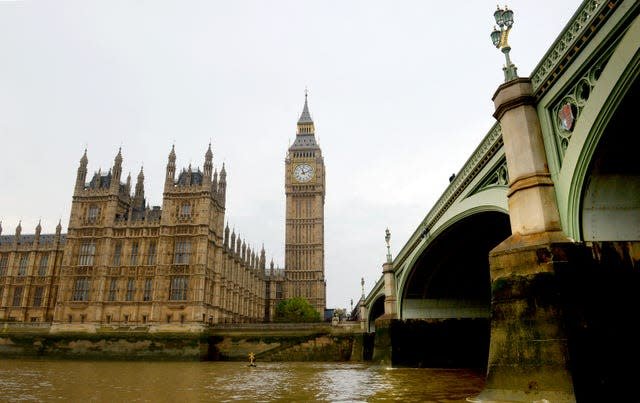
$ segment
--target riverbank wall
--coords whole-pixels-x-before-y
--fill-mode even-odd
[[[247,361],[250,353],[254,354],[257,361],[361,361],[366,358],[370,347],[369,337],[353,325],[332,326],[327,324],[251,324],[215,326],[198,329],[162,329],[146,327],[107,326],[94,328],[89,331],[85,329],[60,329],[42,325],[37,326],[2,324],[0,328],[0,358],[15,358],[38,357],[65,359],[113,360]]]

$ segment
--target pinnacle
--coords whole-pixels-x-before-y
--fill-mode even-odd
[[[305,95],[305,100],[303,110],[298,121],[298,124],[313,123],[308,107],[307,96],[306,92]]]

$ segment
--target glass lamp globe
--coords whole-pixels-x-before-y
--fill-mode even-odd
[[[493,33],[492,31],[491,34],[491,39],[494,45],[494,46],[499,47],[500,43],[501,36],[501,32],[494,27]]]
[[[498,25],[498,26],[502,27],[504,24],[503,10],[498,7],[498,9],[494,12],[494,16],[495,20]]]

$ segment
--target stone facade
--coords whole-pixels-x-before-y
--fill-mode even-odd
[[[309,112],[306,96],[303,111],[298,121],[296,139],[289,148],[285,162],[286,218],[285,251],[285,273],[286,281],[285,298],[300,297],[307,299],[323,318],[326,305],[326,285],[324,275],[324,212],[325,190],[325,169],[321,150],[315,139],[315,127]]]
[[[82,156],[77,174],[67,235],[61,234],[59,224],[55,235],[40,235],[40,225],[36,229],[36,235],[22,236],[20,224],[14,236],[2,236],[0,243],[0,319],[29,322],[51,322],[60,329],[87,328],[97,325],[148,325],[165,326],[252,322],[270,320],[266,304],[266,284],[269,280],[264,249],[255,252],[225,224],[226,172],[224,165],[219,173],[213,170],[211,146],[206,151],[203,170],[188,167],[176,175],[175,150],[171,149],[167,165],[162,206],[149,207],[144,196],[144,174],[141,168],[133,194],[131,187],[131,176],[121,183],[122,157],[120,150],[116,156],[113,167],[105,174],[100,170],[87,182],[87,153]]]
[[[92,331],[98,326],[150,326],[166,329],[195,329],[209,324],[271,321],[274,317],[277,303],[283,299],[298,296],[305,297],[323,314],[325,306],[323,216],[324,196],[324,167],[321,154],[313,136],[313,126],[305,100],[303,113],[298,124],[299,141],[290,148],[286,163],[287,183],[286,269],[267,267],[265,250],[255,251],[225,223],[226,169],[214,170],[211,144],[206,151],[202,169],[190,167],[177,172],[175,148],[171,149],[167,162],[162,206],[149,206],[145,200],[144,173],[141,168],[133,190],[131,175],[121,182],[123,158],[120,149],[107,173],[100,170],[87,180],[88,159],[86,150],[79,162],[67,235],[62,233],[59,223],[55,234],[43,235],[39,223],[34,235],[23,235],[20,223],[14,235],[3,235],[0,226],[0,321],[53,323],[52,331],[74,329]],[[313,167],[311,178],[303,183],[295,179],[294,169],[303,164]]]

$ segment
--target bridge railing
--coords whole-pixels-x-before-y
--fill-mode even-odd
[[[400,267],[406,258],[410,256],[422,237],[427,235],[429,231],[437,222],[458,197],[467,187],[476,176],[487,164],[491,159],[503,147],[502,134],[500,125],[496,122],[491,128],[449,185],[444,192],[419,225],[409,240],[397,255],[393,265],[397,268]]]

